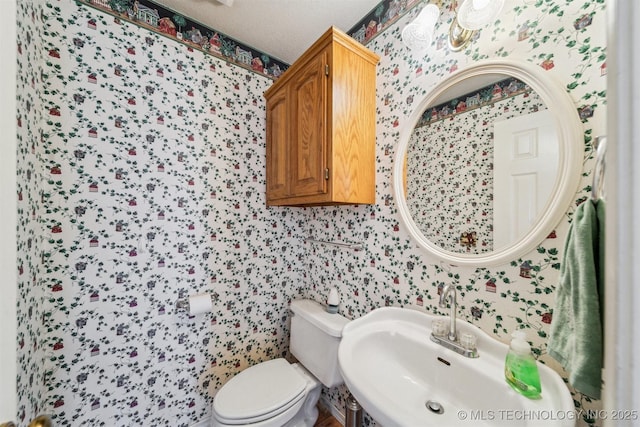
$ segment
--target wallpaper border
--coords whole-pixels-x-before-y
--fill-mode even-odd
[[[135,0],[131,9],[129,0],[73,0],[79,5],[87,6],[113,16],[118,20],[125,21],[183,44],[190,49],[196,49],[205,53],[222,59],[255,73],[275,80],[291,65],[230,37],[223,33],[176,12],[151,0]],[[347,32],[352,38],[365,45],[376,37],[419,4],[423,0],[383,0]],[[179,29],[192,28],[187,32],[176,31],[176,24]],[[122,10],[114,10],[115,6]]]
[[[76,4],[90,7],[113,16],[118,20],[125,21],[183,44],[190,49],[196,49],[210,55],[217,57],[255,73],[275,80],[288,68],[288,64],[264,52],[255,49],[215,29],[201,24],[166,7],[149,0],[138,0],[134,2],[133,8],[129,7],[130,0],[75,0]],[[120,5],[122,10],[114,10],[111,5]],[[182,33],[181,28],[191,28]]]

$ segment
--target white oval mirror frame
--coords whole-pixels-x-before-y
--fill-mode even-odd
[[[402,219],[409,232],[419,245],[436,257],[453,265],[466,265],[480,267],[499,265],[512,261],[535,249],[556,227],[574,199],[581,175],[583,155],[583,130],[575,105],[564,87],[553,80],[551,76],[538,67],[530,63],[510,60],[486,60],[457,71],[438,84],[434,88],[417,106],[410,116],[401,134],[395,159],[393,184],[397,206]],[[527,233],[519,240],[499,250],[481,254],[471,254],[457,253],[445,250],[428,240],[417,226],[410,214],[406,199],[404,184],[404,168],[405,158],[413,130],[425,110],[446,91],[466,79],[493,74],[502,74],[514,77],[529,85],[541,98],[553,115],[558,132],[559,155],[558,172],[551,194],[542,212]]]

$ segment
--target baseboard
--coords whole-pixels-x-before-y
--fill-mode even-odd
[[[344,411],[337,408],[333,405],[328,402],[325,398],[321,398],[320,403],[323,407],[328,409],[331,414],[341,425],[345,426],[345,415]],[[209,427],[211,423],[210,416],[198,422],[193,424],[188,427]]]
[[[210,417],[207,417],[207,418],[189,426],[190,427],[208,427],[211,425],[211,421]]]
[[[344,408],[340,409],[336,408],[333,404],[329,403],[324,397],[321,397],[320,402],[321,400],[321,405],[325,408],[327,408],[333,417],[340,422],[340,424],[344,426],[345,424],[345,417]]]

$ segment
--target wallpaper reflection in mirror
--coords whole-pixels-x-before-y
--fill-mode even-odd
[[[481,254],[494,250],[493,233],[493,142],[493,123],[497,120],[505,120],[546,109],[544,103],[528,86],[516,79],[509,78],[427,109],[414,130],[407,152],[406,185],[407,203],[413,219],[427,239],[446,250],[459,253]]]

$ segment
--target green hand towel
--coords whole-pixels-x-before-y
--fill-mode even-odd
[[[563,261],[561,266],[560,279],[556,292],[556,306],[553,313],[548,349],[549,354],[560,363],[569,374],[569,382],[578,391],[593,398],[600,399],[601,391],[601,371],[603,364],[603,349],[604,271],[604,240],[605,214],[604,201],[593,202],[587,199],[576,210],[565,244]]]

